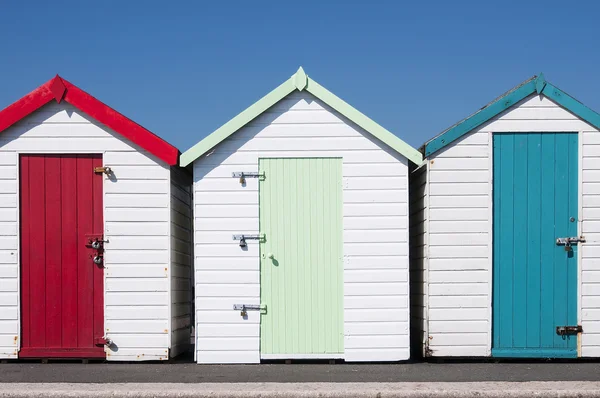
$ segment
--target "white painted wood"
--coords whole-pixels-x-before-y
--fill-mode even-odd
[[[439,335],[443,333],[487,333],[490,326],[487,321],[461,321],[449,322],[441,320],[434,321],[430,321],[428,326],[430,334]],[[438,343],[437,341],[434,343]]]
[[[376,339],[371,336],[365,336],[345,335],[344,344],[345,349],[377,349],[381,348],[398,349],[407,348],[409,345],[408,336],[406,333],[404,336],[388,335],[378,335]]]
[[[409,263],[408,259],[400,259],[396,256],[379,256],[375,257],[363,256],[349,256],[344,256],[344,268],[348,270],[369,268],[367,269],[408,268]]]
[[[178,303],[182,311],[171,311],[171,324],[176,326],[171,328],[170,344],[174,351],[175,356],[178,352],[186,350],[190,343],[192,320],[194,312],[191,303],[193,263],[193,247],[192,238],[193,234],[192,205],[192,177],[183,171],[173,168],[171,172],[170,200],[171,246],[171,291],[170,306]]]
[[[479,333],[470,332],[466,333],[442,333],[440,334],[430,333],[430,348],[433,349],[437,345],[443,346],[452,345],[462,345],[483,346],[487,346],[487,337],[488,333],[486,330],[485,332]]]
[[[408,161],[304,91],[290,95],[258,118],[194,162],[194,192],[196,303],[197,359],[199,363],[250,363],[259,361],[259,315],[250,312],[247,320],[229,308],[235,303],[260,303],[259,246],[249,240],[247,250],[241,250],[231,234],[255,234],[259,232],[258,213],[258,182],[256,178],[248,178],[244,186],[230,174],[241,171],[258,172],[258,159],[262,157],[342,157],[343,195],[345,330],[351,346],[347,345],[343,356],[348,361],[399,360],[408,358],[408,170]],[[391,328],[389,332],[395,338],[376,339],[382,333],[367,326],[375,323],[407,326]],[[351,324],[362,325],[361,333],[354,334]]]
[[[232,338],[210,337],[204,337],[198,339],[197,351],[209,350],[230,351],[258,351],[260,340],[255,337],[242,337]]]
[[[344,293],[345,297],[358,296],[378,296],[407,295],[409,290],[408,288],[408,284],[400,282],[385,282],[380,283],[346,283],[344,287]]]
[[[292,157],[297,157],[297,152],[292,150],[287,151],[281,150],[262,150],[255,153],[249,152],[238,152],[222,151],[217,147],[199,159],[198,167],[197,178],[201,178],[208,171],[215,171],[215,176],[226,177],[230,177],[232,174],[227,172],[232,168],[236,169],[232,171],[252,171],[252,167],[256,167],[253,160],[255,156],[264,157],[271,157],[275,156],[287,158]],[[396,163],[397,159],[392,152],[383,152],[377,148],[370,150],[342,150],[323,148],[324,149],[309,151],[304,151],[303,155],[307,157],[339,157],[344,159],[344,163],[349,164],[359,163],[363,164],[376,163]],[[216,164],[220,166],[218,171],[213,169]],[[220,170],[221,166],[225,168]]]
[[[115,292],[111,291],[106,293],[105,300],[106,305],[115,306],[133,306],[138,305],[142,306],[155,305],[163,305],[169,302],[169,296],[168,292]],[[166,319],[162,321],[166,321]]]
[[[170,204],[165,194],[111,194],[113,193],[104,195],[105,201],[105,208],[130,208],[132,203],[136,203],[139,208],[168,208]]]
[[[395,230],[399,228],[406,229],[408,228],[408,218],[405,216],[370,216],[366,217],[360,216],[353,217],[349,216],[344,216],[344,229],[347,230]]]
[[[247,351],[213,351],[205,350],[203,351],[197,351],[197,362],[201,364],[235,364],[258,363],[260,360],[260,355],[257,350]]]
[[[204,297],[231,297],[254,298],[257,302],[259,301],[260,287],[258,284],[229,284],[231,283],[224,284],[206,283],[196,280],[196,291],[197,303]]]
[[[169,322],[163,318],[158,320],[108,320],[105,324],[105,329],[107,333],[118,334],[123,333],[146,334],[169,334]]]
[[[441,182],[446,182],[451,181],[457,183],[488,182],[489,177],[489,173],[485,170],[475,170],[469,171],[462,173],[457,173],[453,170],[436,170],[431,170],[430,176],[430,180],[432,183]],[[472,147],[466,147],[468,149]]]
[[[600,280],[599,276],[600,264],[600,232],[600,224],[598,210],[600,203],[600,188],[598,171],[600,167],[599,132],[594,129],[585,129],[579,134],[580,144],[580,204],[579,225],[580,233],[586,236],[586,243],[581,246],[578,252],[579,258],[579,321],[585,332],[581,336],[581,356],[586,357],[600,356],[600,304]]]
[[[377,360],[380,361],[398,361],[410,356],[410,352],[409,348],[393,349],[395,348],[363,348],[359,349],[355,348],[347,348],[345,351],[345,358],[351,357],[355,362],[368,362]]]
[[[168,319],[168,304],[157,306],[150,305],[138,306],[107,306],[105,310],[105,318],[108,320],[145,320],[164,319]]]
[[[234,311],[232,308],[227,310],[199,310],[196,315],[197,319],[201,320],[203,324],[254,324],[258,329],[260,322],[260,314],[256,311],[248,311],[247,317],[242,317],[239,311]],[[218,337],[217,335],[212,337]]]
[[[168,292],[169,280],[168,278],[145,278],[143,281],[136,278],[106,278],[105,283],[105,290],[108,292],[130,292],[134,291],[136,292],[140,291],[147,292]]]
[[[418,357],[426,354],[428,327],[427,323],[428,297],[428,246],[429,212],[431,207],[429,193],[429,180],[430,175],[428,162],[412,172],[409,177],[410,183],[409,201],[410,227],[410,297],[411,301],[410,314],[411,318],[410,345]]]
[[[469,135],[444,150],[442,156],[433,156],[428,163],[431,178],[429,184],[429,228],[427,234],[428,249],[427,314],[425,343],[433,356],[468,356],[480,354],[486,350],[487,335],[491,333],[487,311],[489,282],[488,236],[491,232],[488,225],[489,209],[491,201],[490,190],[488,134],[483,131]],[[464,327],[466,321],[480,326],[472,330]],[[482,345],[483,350],[476,344],[469,341],[472,336]]]
[[[170,303],[168,276],[171,268],[169,257],[171,228],[169,224],[171,171],[169,167],[152,155],[82,113],[65,102],[59,104],[52,102],[5,131],[0,139],[0,343],[9,337],[11,342],[20,329],[19,315],[18,254],[18,157],[20,153],[102,153],[104,164],[112,168],[114,176],[104,178],[105,236],[109,241],[105,246],[105,325],[108,334],[120,348],[117,352],[109,352],[108,360],[159,360],[168,358],[170,341],[165,337],[148,339],[147,335],[164,335],[164,329],[171,330],[168,307]],[[16,358],[15,347],[0,344],[0,358]],[[176,294],[177,300],[186,298],[180,294]]]
[[[405,334],[408,330],[408,324],[405,322],[387,322],[350,322],[345,325],[345,334],[355,336],[367,336],[392,335]]]
[[[464,244],[472,245],[474,246],[487,245],[489,238],[489,233],[457,233],[453,234],[449,233],[440,234],[429,234],[429,241],[430,245],[439,246],[454,246]]]

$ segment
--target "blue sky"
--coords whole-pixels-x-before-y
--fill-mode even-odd
[[[588,1],[399,1],[330,1],[141,1],[22,1],[2,2],[0,30],[0,108],[5,107],[58,73],[184,151],[282,82],[302,65],[311,77],[415,147],[535,73],[544,72],[547,79],[593,109],[600,111],[600,55],[598,51],[600,2]]]

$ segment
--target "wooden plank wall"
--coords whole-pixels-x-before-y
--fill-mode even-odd
[[[344,233],[344,335],[345,359],[351,361],[395,360],[406,359],[409,353],[408,266],[408,175],[407,160],[378,141],[306,92],[294,92],[194,163],[196,304],[197,359],[201,363],[251,363],[260,361],[258,312],[249,312],[246,321],[232,308],[233,304],[260,304],[259,248],[257,243],[249,240],[247,250],[242,250],[232,238],[232,234],[255,234],[259,233],[258,212],[258,180],[249,177],[243,186],[230,173],[237,171],[258,171],[258,159],[262,157],[342,157]]]
[[[580,273],[579,292],[580,311],[579,318],[583,328],[581,356],[600,356],[600,210],[600,136],[597,130],[545,97],[532,95],[460,140],[431,157],[429,164],[430,169],[429,274],[429,343],[433,356],[489,356],[491,352],[491,277],[492,257],[491,134],[506,132],[578,132],[580,144],[580,230],[588,241],[581,246],[579,266]]]
[[[18,354],[20,323],[19,319],[18,184],[18,153],[102,153],[104,164],[113,168],[114,175],[104,177],[105,235],[110,241],[105,246],[105,332],[119,348],[108,352],[107,360],[155,360],[167,358],[170,342],[169,296],[170,292],[169,268],[170,254],[170,170],[167,165],[110,130],[88,118],[69,104],[52,102],[2,133],[0,137],[0,358],[16,358]]]

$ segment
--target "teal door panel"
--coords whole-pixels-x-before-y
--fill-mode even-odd
[[[261,304],[266,305],[266,312],[261,315],[261,354],[300,356],[304,354],[314,357],[320,354],[343,354],[343,275],[342,252],[342,160],[338,158],[266,158],[259,160],[259,171],[265,175],[259,183],[260,232],[266,237],[260,244],[261,261],[260,280]]]
[[[577,335],[561,336],[556,333],[556,326],[577,326],[577,245],[569,251],[555,243],[557,238],[577,236],[578,206],[578,133],[498,133],[493,136],[493,336],[492,355],[496,357],[563,358],[577,357]]]

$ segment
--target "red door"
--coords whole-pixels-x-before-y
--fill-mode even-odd
[[[88,242],[90,238],[103,236],[103,226],[102,175],[94,173],[94,167],[102,166],[102,155],[40,155],[20,155],[20,190],[21,322],[22,328],[20,357],[55,358],[82,358],[105,357],[103,345],[95,345],[103,335],[103,267],[92,262],[95,251]]]

